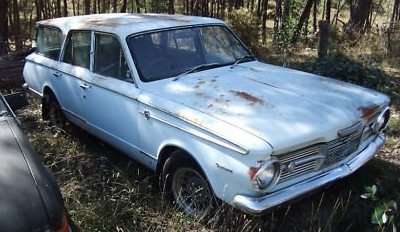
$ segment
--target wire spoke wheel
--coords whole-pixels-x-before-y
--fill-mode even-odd
[[[51,98],[49,104],[49,118],[51,123],[57,130],[61,130],[64,125],[65,121],[64,120],[64,116],[61,108],[57,102],[56,101],[56,100]]]
[[[186,213],[195,217],[201,219],[207,215],[210,211],[212,207],[212,203],[213,197],[212,193],[207,182],[200,173],[191,168],[184,167],[176,170],[173,176],[172,181],[172,192],[175,200],[179,207],[183,209]]]

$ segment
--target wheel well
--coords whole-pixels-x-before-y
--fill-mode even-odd
[[[179,147],[175,146],[165,146],[161,151],[159,155],[156,171],[157,174],[160,174],[164,165],[165,161],[169,158],[172,153],[177,150],[182,150],[186,155],[185,154],[185,159],[181,160],[184,162],[189,162],[194,164],[198,166],[202,172],[201,166],[198,163],[192,156],[192,155],[183,149]]]
[[[54,96],[54,94],[50,87],[46,86],[45,86],[43,90],[43,97],[45,97],[47,95],[53,94]]]
[[[42,103],[42,117],[44,120],[48,120],[49,118],[48,114],[49,112],[48,104],[47,104],[49,100],[49,96],[53,95],[54,97],[54,94],[50,87],[46,86],[45,86],[43,90]]]

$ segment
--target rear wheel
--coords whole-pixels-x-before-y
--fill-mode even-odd
[[[208,182],[204,175],[198,167],[196,163],[187,158],[187,156],[183,151],[177,150],[168,158],[164,164],[162,176],[162,183],[168,195],[172,198],[179,208],[189,215],[201,220],[210,213],[213,207],[214,199],[214,195]]]
[[[42,105],[43,103],[42,110],[43,118],[49,120],[52,126],[54,126],[57,130],[61,130],[65,125],[66,121],[64,115],[60,106],[55,96],[52,93],[45,96]]]

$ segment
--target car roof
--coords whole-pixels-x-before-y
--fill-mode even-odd
[[[69,30],[96,30],[116,34],[125,37],[132,34],[152,30],[176,27],[181,27],[193,25],[212,24],[223,24],[225,23],[221,20],[210,18],[191,16],[159,14],[144,14],[138,13],[134,14],[130,13],[117,13],[113,14],[101,14],[78,16],[50,19],[38,22],[39,25],[55,26],[61,29],[65,36]]]

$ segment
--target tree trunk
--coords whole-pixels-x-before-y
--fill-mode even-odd
[[[391,21],[392,22],[398,22],[400,18],[400,0],[395,0],[395,1],[392,14]]]
[[[56,0],[56,17],[61,17],[61,0]]]
[[[35,0],[36,10],[36,15],[37,21],[43,20],[42,19],[41,11],[42,7],[42,1],[40,0]]]
[[[170,14],[174,14],[175,13],[174,8],[175,8],[174,5],[174,0],[169,0],[169,8],[168,13]]]
[[[140,6],[140,1],[138,0],[136,0],[136,3],[137,13],[141,13]]]
[[[123,0],[123,4],[121,8],[121,12],[120,10],[121,13],[126,13],[127,9],[127,0]]]
[[[290,10],[291,0],[285,0],[284,5],[284,9],[282,19],[281,29],[284,29],[288,21],[289,17]]]
[[[313,11],[313,33],[316,34],[317,30],[317,22],[318,6],[318,1],[320,0],[314,0]]]
[[[97,0],[93,0],[93,12],[92,10],[93,14],[95,14],[97,13]]]
[[[358,0],[356,8],[353,11],[353,13],[350,18],[348,24],[350,27],[356,29],[360,31],[363,31],[369,27],[368,22],[368,17],[369,17],[372,6],[373,0]]]
[[[308,0],[304,9],[302,13],[298,23],[295,31],[292,37],[291,43],[296,43],[299,35],[304,23],[309,17],[311,10],[311,8],[314,2],[314,0]]]
[[[281,10],[282,12],[281,7],[281,0],[276,0],[275,16],[274,19],[274,30],[275,34],[277,32],[279,28],[279,24],[281,20]]]
[[[117,12],[117,0],[113,0],[112,3],[112,8],[113,8],[112,12],[115,13]]]
[[[257,7],[257,16],[260,17],[261,16],[262,6],[262,0],[258,0]],[[254,6],[254,3],[253,4]]]
[[[266,38],[266,24],[267,18],[268,4],[268,0],[264,0],[263,3],[263,9],[262,26],[262,39],[265,44]]]
[[[329,23],[326,21],[320,21],[319,23],[319,27],[320,35],[319,40],[318,57],[319,59],[323,58],[327,55],[329,40]]]
[[[221,5],[221,12],[220,16],[221,14],[221,19],[225,19],[225,12],[226,4],[226,0],[222,0]]]
[[[9,46],[8,45],[8,20],[7,16],[8,6],[8,0],[1,0],[0,3],[0,56],[8,53]]]
[[[18,0],[13,0],[13,10],[14,28],[14,38],[17,50],[21,50],[22,48],[22,39],[20,22],[19,7]]]
[[[75,17],[76,13],[75,4],[75,0],[72,0],[73,14]]]
[[[90,0],[84,0],[85,8],[85,15],[89,15],[90,13]]]
[[[67,0],[63,0],[64,10],[64,17],[67,17],[68,15],[68,7]]]
[[[330,23],[331,15],[331,0],[327,0],[326,5],[326,20],[328,23],[328,24]]]

